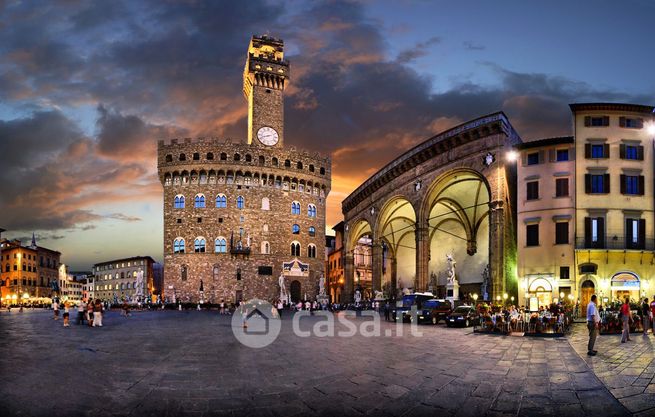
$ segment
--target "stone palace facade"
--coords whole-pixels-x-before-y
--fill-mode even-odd
[[[243,91],[248,104],[248,135],[246,141],[235,143],[214,138],[174,139],[158,144],[158,170],[164,193],[164,297],[170,302],[236,302],[253,298],[273,300],[280,296],[279,275],[284,275],[287,292],[292,300],[314,299],[317,294],[319,278],[324,272],[325,220],[326,199],[331,187],[331,158],[284,146],[284,117],[283,92],[289,81],[289,63],[283,58],[283,41],[265,36],[254,36],[250,43],[243,78]]]

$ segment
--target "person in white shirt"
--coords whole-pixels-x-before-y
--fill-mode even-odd
[[[594,348],[595,342],[598,334],[600,322],[600,316],[596,304],[597,295],[593,294],[591,300],[587,307],[587,325],[589,332],[588,353],[586,354],[590,356],[594,356],[598,353]]]

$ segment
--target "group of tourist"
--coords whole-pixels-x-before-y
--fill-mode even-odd
[[[591,301],[587,307],[587,326],[589,331],[588,356],[594,356],[598,353],[594,348],[596,339],[601,326],[601,320],[597,304],[597,297],[595,294],[591,297]],[[645,337],[650,329],[655,337],[655,296],[653,296],[653,301],[649,303],[649,298],[644,298],[639,306],[639,311],[642,322],[643,334]],[[635,320],[631,309],[629,297],[626,297],[623,304],[621,306],[619,316],[622,322],[622,334],[621,343],[625,343],[631,341],[630,334],[630,326]]]
[[[63,327],[70,327],[70,311],[72,308],[77,310],[77,325],[83,325],[85,321],[89,327],[102,327],[103,313],[105,309],[103,304],[99,298],[94,301],[90,299],[88,303],[84,300],[79,300],[76,306],[72,303],[68,301],[64,301],[62,305],[56,300],[53,301],[52,306],[54,316],[53,317],[54,320],[59,320],[60,309],[63,305]]]

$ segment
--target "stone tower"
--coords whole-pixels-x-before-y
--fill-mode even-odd
[[[283,92],[289,78],[289,64],[283,58],[283,41],[263,35],[264,36],[253,36],[248,47],[248,54],[244,70],[243,81],[243,91],[248,104],[248,132],[247,143],[267,147],[283,148],[284,130],[284,113]]]

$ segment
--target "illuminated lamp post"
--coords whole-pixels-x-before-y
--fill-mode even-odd
[[[507,303],[508,295],[509,294],[505,293],[503,295],[503,301],[504,299],[503,304],[506,305]]]

